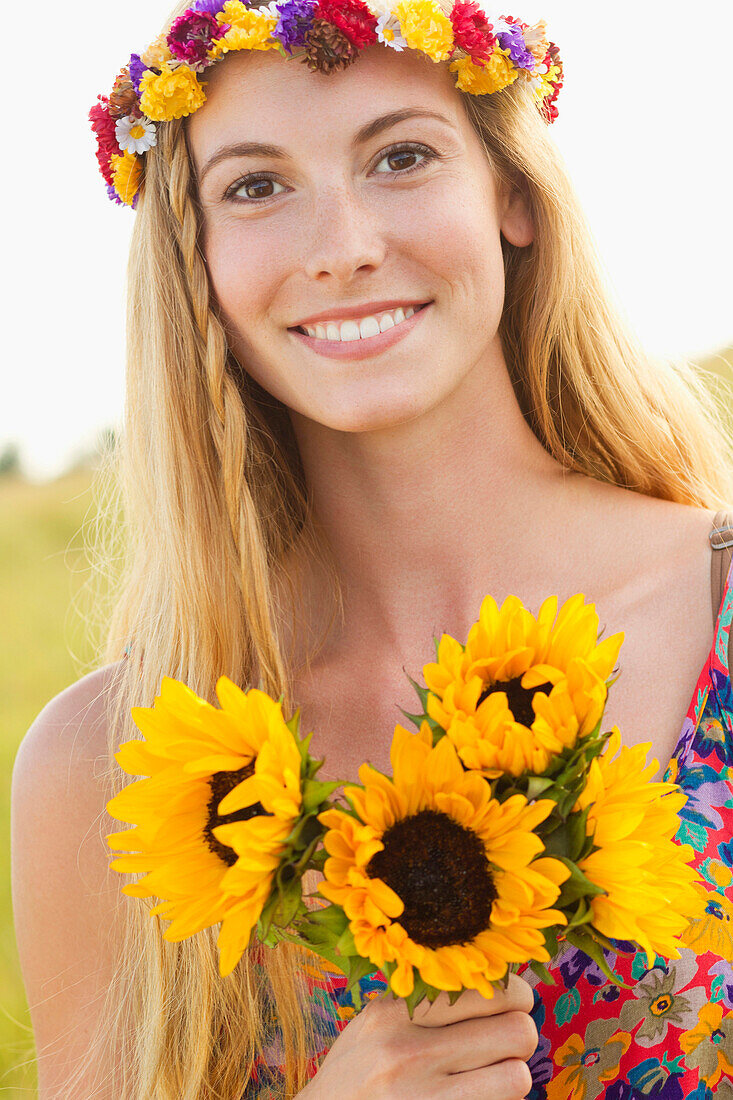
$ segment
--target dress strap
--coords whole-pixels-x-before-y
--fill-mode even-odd
[[[709,540],[712,548],[711,573],[711,593],[713,618],[715,624],[717,621],[726,581],[733,556],[733,514],[721,509],[716,513],[709,536]]]

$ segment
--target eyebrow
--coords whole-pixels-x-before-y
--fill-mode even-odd
[[[430,110],[419,108],[407,108],[387,113],[368,122],[357,131],[352,140],[352,149],[362,145],[385,130],[405,120],[412,118],[432,118],[442,122],[455,130],[455,124],[441,114]],[[271,144],[256,142],[239,142],[225,145],[216,150],[203,166],[199,178],[200,183],[211,169],[226,159],[248,156],[259,156],[282,160],[287,159],[288,154],[284,148]]]

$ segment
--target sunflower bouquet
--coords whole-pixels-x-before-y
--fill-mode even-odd
[[[599,640],[597,613],[579,593],[559,608],[557,597],[545,599],[536,618],[512,595],[500,607],[487,595],[464,644],[445,634],[435,642],[436,661],[424,666],[418,713],[403,712],[416,731],[397,725],[391,742],[391,776],[364,762],[357,783],[321,782],[306,739],[299,735],[299,713],[286,722],[280,702],[253,688],[246,693],[222,676],[215,687],[222,708],[211,706],[179,682],[166,677],[153,708],[133,708],[133,718],[147,739],[123,744],[116,758],[126,771],[145,776],[107,804],[111,815],[136,827],[107,837],[110,847],[136,851],[111,863],[114,870],[147,872],[141,881],[122,887],[128,895],[164,897],[150,912],[172,920],[163,937],[177,941],[219,921],[220,974],[228,975],[255,938],[272,947],[281,939],[302,944],[344,972],[357,1004],[360,978],[378,969],[411,1012],[422,999],[474,988],[487,997],[521,963],[550,980],[546,965],[564,943],[581,948],[616,982],[603,954],[620,940],[666,958],[679,958],[680,935],[704,907],[705,895],[690,848],[674,841],[685,796],[674,783],[652,782],[658,763],[647,763],[647,744],[623,748],[617,727],[601,733],[604,709],[624,634]],[[303,895],[303,875],[312,869],[323,877],[315,895]]]

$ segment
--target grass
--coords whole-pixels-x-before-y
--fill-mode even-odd
[[[0,477],[0,605],[4,611],[0,643],[0,698],[2,702],[3,726],[0,749],[0,851],[9,853],[10,780],[14,758],[24,733],[47,701],[94,666],[94,648],[75,609],[83,598],[87,567],[82,547],[82,526],[93,519],[90,471],[79,471],[52,482],[32,486],[19,477]],[[36,1095],[33,1036],[19,969],[12,918],[9,857],[0,870],[0,1096],[16,1098]],[[733,381],[733,348],[700,364],[715,377],[709,379],[723,400],[718,383],[728,387]]]
[[[93,658],[92,645],[83,638],[83,622],[75,617],[72,609],[81,596],[85,562],[80,531],[92,503],[90,471],[81,471],[42,485],[32,485],[17,477],[0,478],[0,605],[3,609],[3,629],[0,633],[0,699],[2,703],[3,729],[0,741],[0,847],[4,860],[0,875],[0,1095],[14,1097],[36,1095],[33,1036],[19,969],[12,917],[9,858],[10,830],[10,786],[13,761],[23,735],[46,702],[85,672]]]

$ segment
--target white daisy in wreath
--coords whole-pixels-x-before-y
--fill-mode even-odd
[[[154,122],[144,117],[136,117],[132,115],[127,115],[117,120],[115,127],[115,135],[121,150],[128,153],[140,155],[146,152],[157,143],[156,127]]]

